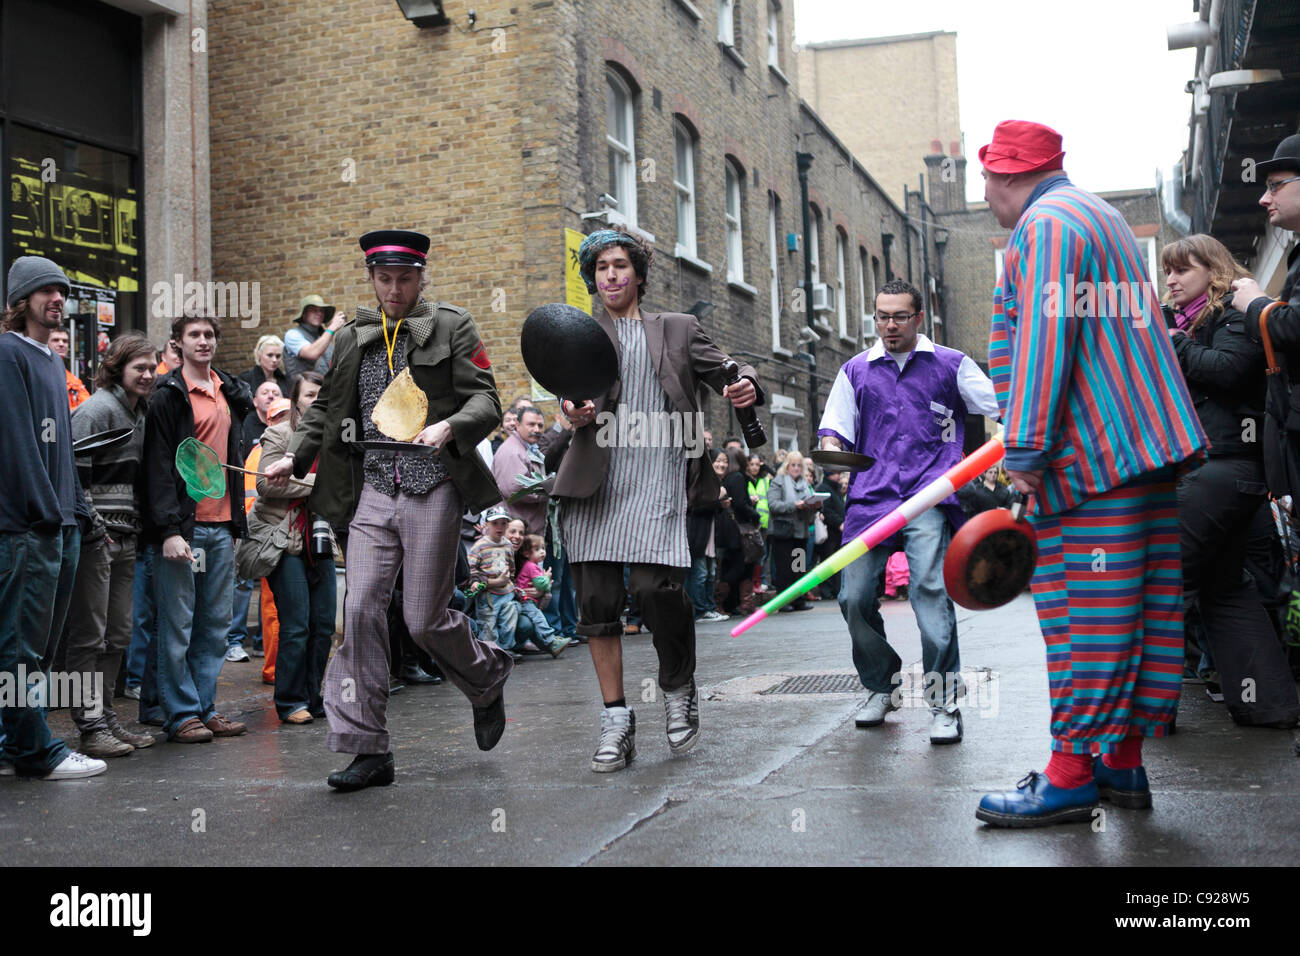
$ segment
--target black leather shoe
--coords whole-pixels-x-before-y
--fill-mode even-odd
[[[404,689],[406,685],[401,678],[394,677],[390,677],[389,690],[390,696]]]
[[[443,678],[426,672],[418,663],[404,665],[401,675],[401,680],[408,684],[436,685],[443,682]]]
[[[385,786],[394,782],[395,773],[393,756],[391,752],[381,755],[357,755],[353,761],[346,769],[330,774],[327,780],[329,786],[342,791],[353,791],[372,786]]]
[[[502,693],[494,703],[485,707],[473,707],[475,735],[478,747],[484,751],[489,751],[495,747],[503,734],[505,727],[505,720],[504,697]]]

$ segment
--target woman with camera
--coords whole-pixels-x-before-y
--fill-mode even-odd
[[[257,481],[258,496],[248,519],[249,540],[240,546],[248,549],[250,561],[275,562],[264,574],[270,585],[280,617],[279,645],[275,673],[274,705],[282,722],[302,725],[324,715],[321,688],[335,626],[337,596],[332,536],[327,522],[311,515],[307,509],[307,497],[314,487],[315,465],[308,475],[277,488],[260,476]],[[267,428],[262,437],[262,453],[259,470],[264,472],[287,454],[290,439],[303,413],[317,398],[323,379],[317,372],[305,372],[294,378],[288,420]]]

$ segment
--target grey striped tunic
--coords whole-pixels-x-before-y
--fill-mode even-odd
[[[684,446],[666,447],[656,443],[672,431],[644,425],[652,421],[664,421],[672,403],[658,381],[646,342],[641,320],[616,317],[614,321],[619,340],[621,383],[620,401],[615,411],[617,428],[613,435],[634,437],[633,427],[639,428],[643,440],[612,443],[606,482],[588,499],[563,499],[558,510],[562,541],[570,562],[607,561],[687,567],[691,564],[686,532],[686,483],[687,465]],[[601,428],[600,421],[586,427]]]

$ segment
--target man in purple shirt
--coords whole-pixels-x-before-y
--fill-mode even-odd
[[[919,331],[924,318],[921,293],[907,282],[892,279],[876,293],[875,318],[880,342],[846,362],[834,382],[818,432],[822,448],[846,449],[875,458],[872,468],[855,473],[850,485],[842,539],[848,541],[961,460],[966,416],[969,411],[996,418],[1000,415],[991,381],[966,354],[933,343]],[[858,727],[879,726],[889,711],[898,709],[902,659],[886,640],[880,609],[880,581],[887,559],[900,542],[910,567],[910,599],[921,634],[925,672],[924,696],[932,712],[931,744],[957,743],[962,739],[962,723],[957,701],[962,691],[955,613],[944,586],[942,567],[952,532],[965,518],[955,494],[909,523],[896,536],[844,568],[838,600],[852,638],[854,663],[869,697],[854,721]]]

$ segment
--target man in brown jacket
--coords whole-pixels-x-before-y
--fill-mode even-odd
[[[652,252],[644,242],[626,234],[603,229],[587,237],[579,251],[581,272],[590,291],[601,295],[595,318],[620,352],[619,378],[605,394],[577,405],[564,400],[563,411],[575,426],[551,495],[561,500],[560,525],[576,585],[580,615],[578,633],[587,636],[603,697],[602,734],[591,768],[598,773],[623,769],[635,756],[635,718],[624,697],[620,617],[625,599],[623,567],[630,564],[629,587],[652,634],[659,661],[659,684],[664,693],[670,751],[677,754],[692,748],[699,735],[698,697],[695,681],[694,611],[682,585],[690,563],[685,516],[687,506],[718,501],[719,481],[703,455],[703,425],[698,392],[706,384],[740,409],[763,401],[754,368],[740,364],[741,381],[727,386],[722,367],[729,357],[715,346],[692,314],[640,312]]]
[[[476,447],[500,422],[501,410],[489,361],[472,318],[464,309],[423,299],[428,237],[412,232],[385,229],[360,237],[379,307],[357,309],[355,320],[337,333],[333,361],[318,397],[300,420],[287,457],[264,470],[267,477],[286,484],[289,476],[302,477],[319,461],[308,510],[349,529],[346,559],[345,635],[326,672],[324,696],[331,750],[358,755],[350,766],[329,776],[329,785],[344,791],[393,782],[394,766],[386,724],[390,661],[386,613],[399,569],[404,572],[403,615],[413,639],[473,704],[475,735],[480,750],[491,750],[506,726],[502,690],[513,663],[505,651],[474,639],[466,616],[449,609],[462,515],[497,503],[500,494]],[[437,448],[434,454],[363,450],[357,442],[384,439],[371,417],[385,387],[406,367],[428,400],[427,426],[412,441]]]

